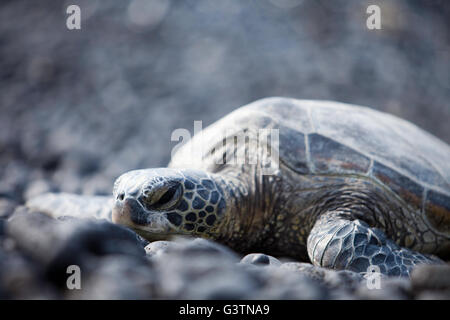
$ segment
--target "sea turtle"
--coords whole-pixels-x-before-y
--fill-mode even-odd
[[[242,253],[262,252],[276,256],[287,256],[325,267],[365,272],[374,267],[383,274],[407,276],[415,265],[425,263],[443,263],[436,255],[446,259],[450,253],[450,146],[412,124],[395,116],[364,107],[329,101],[300,100],[275,97],[262,99],[237,109],[196,135],[174,153],[168,167],[128,171],[116,180],[113,192],[114,199],[93,198],[63,194],[47,194],[29,201],[28,205],[56,216],[94,214],[100,217],[112,217],[113,222],[130,227],[147,239],[155,240],[178,234],[214,239]]]

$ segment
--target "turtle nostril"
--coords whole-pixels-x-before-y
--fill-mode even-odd
[[[124,193],[120,193],[117,198],[117,199],[121,201],[124,200],[125,194]]]

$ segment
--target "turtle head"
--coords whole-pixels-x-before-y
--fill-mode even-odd
[[[133,229],[140,235],[149,240],[160,240],[176,234],[185,234],[204,236],[216,228],[224,216],[226,205],[222,189],[210,175],[202,171],[161,168],[137,170],[130,171],[120,176],[115,182],[113,192],[115,203],[112,213],[112,219],[114,223],[124,225]]]

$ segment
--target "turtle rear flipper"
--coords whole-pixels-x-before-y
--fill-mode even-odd
[[[67,193],[44,193],[33,198],[27,201],[25,205],[29,208],[46,214],[54,218],[69,217],[84,218],[105,219],[111,221],[111,212],[113,204],[113,198],[109,196],[93,196],[79,195]]]

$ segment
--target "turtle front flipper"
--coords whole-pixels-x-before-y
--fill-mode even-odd
[[[27,201],[25,205],[29,208],[46,214],[54,218],[67,217],[85,218],[104,219],[111,221],[111,215],[113,203],[112,197],[108,196],[91,196],[63,193],[44,193],[46,194],[39,195]]]
[[[351,217],[336,211],[332,211],[321,216],[316,222],[309,235],[307,243],[308,254],[313,264],[324,267],[335,269],[345,269],[363,273],[368,272],[373,272],[373,267],[379,267],[376,271],[386,275],[401,276],[408,276],[414,267],[419,264],[430,264],[443,263],[440,259],[422,254],[409,249],[398,246],[395,242],[388,238],[384,232],[379,229],[370,227],[366,222],[356,219],[352,220]]]

